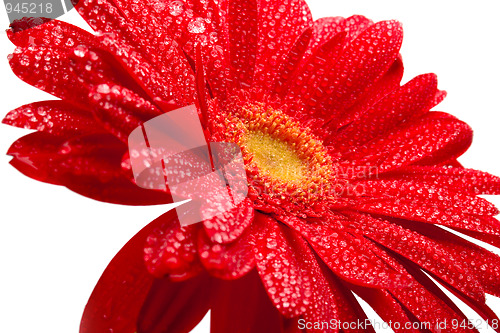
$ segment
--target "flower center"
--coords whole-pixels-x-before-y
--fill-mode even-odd
[[[269,174],[272,178],[281,179],[287,181],[299,181],[305,178],[307,171],[307,163],[300,158],[295,150],[290,147],[289,144],[277,138],[272,137],[270,134],[257,131],[249,131],[245,136],[244,141],[247,149],[254,156],[253,160],[258,168]]]
[[[263,198],[290,199],[296,204],[306,204],[316,201],[324,200],[332,196],[330,191],[335,177],[334,163],[320,140],[313,135],[310,130],[283,113],[278,107],[274,107],[266,104],[238,100],[227,107],[225,125],[221,124],[227,140],[235,142],[241,147],[246,166],[249,183],[259,194]]]

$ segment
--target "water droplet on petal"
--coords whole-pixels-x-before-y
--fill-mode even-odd
[[[205,22],[203,18],[199,17],[198,17],[189,22],[189,23],[187,27],[187,30],[191,33],[199,34],[205,32],[206,28]]]

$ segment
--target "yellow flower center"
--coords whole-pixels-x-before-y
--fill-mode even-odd
[[[307,171],[307,163],[300,158],[295,150],[286,143],[278,138],[272,137],[270,134],[257,131],[249,131],[244,137],[244,142],[248,150],[254,156],[253,160],[259,169],[269,174],[272,178],[281,179],[287,181],[298,181],[305,179]]]
[[[316,201],[321,201],[334,198],[332,188],[335,178],[335,168],[331,157],[322,143],[308,128],[303,126],[281,111],[263,103],[254,103],[238,101],[228,107],[223,124],[219,124],[226,136],[225,140],[237,143],[242,149],[250,184],[264,197],[280,199],[288,198],[292,202],[306,204]]]

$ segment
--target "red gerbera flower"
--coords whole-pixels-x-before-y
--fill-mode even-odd
[[[499,296],[500,268],[497,256],[438,226],[445,226],[496,246],[500,246],[500,225],[494,217],[499,211],[478,194],[500,194],[500,179],[486,173],[463,168],[456,160],[471,144],[472,132],[468,125],[446,113],[428,111],[445,98],[433,74],[422,75],[401,86],[402,62],[398,55],[402,39],[401,25],[393,20],[375,23],[362,16],[313,20],[304,1],[190,1],[150,2],[82,0],[75,7],[98,34],[91,34],[56,19],[37,26],[28,20],[15,24],[8,36],[18,47],[10,59],[11,68],[21,79],[62,99],[28,104],[9,113],[3,123],[38,130],[16,141],[9,150],[12,165],[32,178],[66,187],[91,198],[107,202],[136,205],[167,203],[171,198],[167,192],[142,189],[134,184],[127,152],[127,136],[145,121],[180,107],[196,103],[209,142],[235,142],[242,148],[250,188],[248,198],[228,213],[182,228],[174,212],[167,212],[138,233],[111,262],[93,292],[83,316],[81,332],[186,332],[194,327],[210,308],[212,332],[313,332],[336,331],[335,325],[323,326],[338,321],[345,331],[374,331],[370,326],[358,326],[366,317],[351,291],[365,299],[385,321],[399,324],[395,331],[409,331],[407,323],[436,331],[439,322],[462,323],[466,317],[429,277],[430,275],[489,321],[499,320],[485,303],[485,293]],[[448,331],[475,331],[465,324]]]

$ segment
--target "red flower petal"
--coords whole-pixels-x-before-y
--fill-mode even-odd
[[[141,251],[147,237],[155,226],[161,221],[177,218],[173,210],[166,213],[145,227],[128,242],[112,260],[99,280],[85,308],[80,327],[80,333],[115,332],[131,333],[136,332],[136,319],[154,279],[145,268]]]
[[[188,333],[198,324],[208,311],[210,306],[210,301],[213,296],[213,283],[211,277],[205,274],[201,274],[182,282],[173,282],[168,279],[156,279],[150,289],[137,319],[137,332],[146,333]]]
[[[306,266],[306,261],[310,256],[309,250],[304,246],[297,236],[294,236],[289,232],[281,228],[276,220],[268,216],[257,213],[255,217],[255,222],[258,229],[255,231],[255,256],[257,269],[269,296],[276,307],[285,317],[295,317],[306,311],[307,307],[310,303],[310,298],[312,294],[311,278]]]
[[[281,325],[281,316],[269,299],[258,275],[254,270],[238,280],[226,281],[217,281],[216,294],[212,301],[211,316],[211,323],[210,332],[215,333],[225,333],[229,332],[248,333],[273,333],[282,332]]]
[[[176,275],[180,279],[186,279],[198,273],[201,269],[196,245],[199,228],[197,224],[181,227],[178,219],[169,219],[160,224],[158,223],[156,227],[147,238],[144,251],[144,257],[148,271],[156,277],[162,277],[168,274]]]
[[[400,302],[423,324],[429,325],[424,327],[433,331],[438,330],[439,326],[444,322],[451,323],[467,323],[467,318],[461,311],[446,295],[442,290],[438,287],[422,272],[416,268],[406,267],[417,280],[421,284],[417,284],[412,288],[407,290],[392,289],[388,291]],[[471,329],[465,325],[461,326],[454,328],[453,332],[478,332],[474,329]],[[447,329],[449,332],[449,325]]]
[[[203,221],[203,225],[207,234],[212,242],[217,243],[228,243],[233,241],[240,237],[243,233],[250,225],[254,218],[254,210],[252,201],[250,199],[246,198],[237,206],[230,210],[225,212],[221,215],[217,215],[210,219]]]
[[[16,46],[25,47],[37,45],[40,46],[64,48],[71,48],[81,44],[90,46],[97,45],[95,36],[86,31],[75,26],[59,20],[51,20],[43,24],[31,28],[18,31],[15,27],[11,30],[7,30],[7,35],[12,43],[14,43]]]
[[[161,111],[149,102],[128,89],[117,85],[111,86],[107,84],[102,84],[94,87],[89,95],[91,103],[95,106],[92,110],[97,120],[110,132],[126,143],[131,132],[143,123],[143,119],[147,119],[161,114]]]
[[[365,206],[370,207],[379,206],[382,201],[386,210],[390,210],[396,207],[393,212],[397,213],[397,209],[406,210],[413,210],[420,205],[432,207],[435,211],[445,212],[449,215],[457,214],[458,215],[466,214],[482,216],[485,215],[495,215],[499,213],[498,209],[492,204],[486,200],[477,196],[448,190],[413,181],[391,180],[369,180],[356,182],[356,186],[360,196],[365,197],[369,197],[369,202],[365,204],[362,197],[358,199],[360,209],[363,210]]]
[[[281,64],[299,36],[307,29],[312,27],[312,16],[306,3],[302,0],[289,0],[285,1],[265,0],[258,0],[258,7],[259,13],[258,48],[257,57],[255,61],[254,86],[266,90],[271,90],[277,77],[278,71]]]
[[[40,181],[60,185],[61,181],[56,175],[52,167],[55,163],[54,160],[58,158],[57,153],[67,138],[63,137],[59,137],[43,132],[35,132],[22,137],[15,141],[9,148],[7,155],[14,156],[10,163],[14,167],[27,176]]]
[[[402,42],[402,29],[400,23],[393,21],[384,21],[375,24],[365,30],[351,43],[347,47],[336,63],[334,68],[333,75],[325,76],[324,81],[328,83],[324,86],[322,95],[311,108],[317,112],[318,116],[325,117],[327,120],[336,117],[355,102],[366,90],[371,85],[386,72],[393,63],[397,56]]]
[[[171,197],[167,193],[139,188],[130,181],[128,176],[122,171],[120,166],[121,156],[127,148],[114,137],[108,134],[99,134],[75,138],[69,141],[63,137],[57,137],[45,132],[35,132],[19,139],[10,147],[8,154],[15,158],[10,163],[24,174],[32,178],[49,183],[65,186],[73,191],[96,200],[113,203],[131,205],[142,205],[163,204],[171,202]],[[86,146],[86,151],[80,148]]]
[[[315,50],[331,39],[337,34],[344,32],[346,33],[346,40],[351,41],[359,35],[363,31],[373,24],[373,21],[361,15],[354,15],[347,18],[337,17],[328,17],[320,18],[313,23],[313,37],[306,54],[309,56],[313,54]]]
[[[230,61],[231,65],[230,84],[234,87],[239,88],[252,86],[254,72],[258,41],[258,17],[257,0],[251,0],[249,1],[229,1],[228,4],[227,26],[229,38]]]
[[[409,287],[409,280],[396,271],[383,260],[381,259],[377,249],[363,238],[347,232],[343,228],[338,222],[333,220],[322,224],[318,222],[308,223],[289,217],[282,217],[279,219],[301,233],[310,243],[315,251],[334,273],[349,282],[363,286],[376,287]]]
[[[287,93],[287,97],[286,101],[289,103],[298,103],[295,101],[307,101],[308,105],[305,106],[305,111],[297,114],[300,118],[306,116],[309,105],[314,106],[319,98],[324,94],[324,90],[329,81],[324,78],[332,75],[331,71],[336,70],[335,61],[339,56],[344,46],[345,40],[345,33],[339,33],[327,42],[320,46],[315,51],[301,66],[295,73],[291,80]]]
[[[58,136],[68,137],[74,135],[81,135],[105,131],[96,122],[91,112],[80,109],[63,101],[56,100],[54,101],[45,101],[37,102],[25,105],[11,111],[5,117],[1,122],[9,125],[23,128],[32,129],[52,134]]]
[[[470,273],[467,266],[456,260],[454,256],[438,243],[417,233],[380,219],[372,218],[366,215],[354,213],[347,213],[350,217],[352,227],[360,233],[378,243],[400,254],[459,290],[463,293],[481,302],[485,301],[484,291],[480,283],[474,278],[466,278]]]
[[[22,80],[46,92],[62,99],[69,103],[74,104],[85,109],[88,104],[86,90],[78,81],[73,73],[69,70],[70,66],[69,59],[70,51],[65,49],[42,47],[30,47],[26,48],[17,48],[10,58],[9,63],[14,73]]]
[[[205,268],[211,275],[221,279],[225,279],[230,280],[237,279],[248,273],[255,265],[252,241],[253,240],[251,228],[248,228],[247,232],[234,242],[229,244],[224,244],[212,243],[204,232],[199,232],[198,243],[198,251],[200,260]]]
[[[381,135],[403,123],[419,117],[429,110],[437,92],[437,77],[433,74],[422,75],[417,77],[398,89],[386,96],[375,104],[372,108],[355,120],[339,133],[332,144],[339,150],[348,150],[355,146],[361,145]]]
[[[377,171],[382,173],[414,163],[422,161],[438,161],[445,162],[461,155],[470,145],[472,137],[472,131],[468,125],[458,120],[446,117],[440,117],[436,112],[432,112],[427,115],[401,129],[395,130],[380,138],[371,141],[342,157],[346,164],[351,164],[376,167]]]
[[[281,72],[276,81],[274,90],[282,97],[287,93],[288,86],[293,75],[301,62],[312,37],[312,29],[310,28],[304,31],[297,39],[286,57],[286,60],[282,63],[279,72]]]
[[[463,192],[473,194],[500,194],[500,178],[485,172],[471,169],[455,168],[428,166],[408,166],[380,176],[384,179],[395,179],[419,181],[433,186],[458,192]]]
[[[350,288],[373,308],[382,319],[387,323],[392,323],[391,327],[394,332],[410,332],[417,333],[421,331],[412,327],[414,321],[410,319],[401,305],[387,290],[383,289],[380,290],[371,288],[363,288],[355,285],[351,285]]]
[[[331,150],[335,152],[341,148],[338,144],[342,142],[336,138],[339,124],[349,124],[358,118],[388,94],[400,88],[400,82],[403,76],[404,68],[401,56],[398,56],[389,69],[372,85],[368,89],[361,97],[357,99],[355,103],[344,112],[341,119],[337,120],[332,119],[332,121],[326,125],[322,125],[317,129],[315,133],[324,139],[324,144],[330,147]]]

